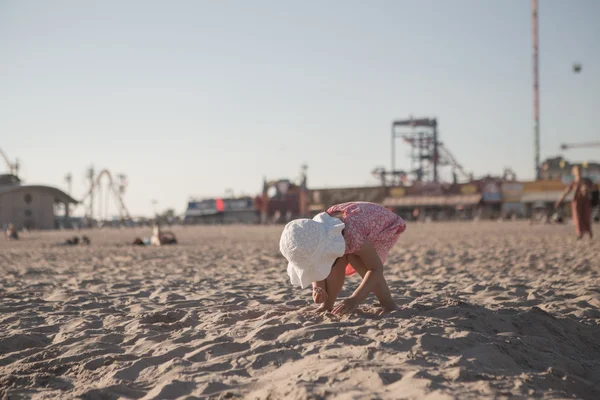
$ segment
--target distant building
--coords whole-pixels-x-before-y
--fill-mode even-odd
[[[387,189],[380,185],[378,186],[339,188],[330,188],[312,189],[308,190],[309,211],[312,217],[320,212],[323,212],[333,205],[349,202],[358,201],[363,201],[377,203],[381,204],[386,196]]]
[[[238,198],[219,198],[189,201],[184,219],[185,223],[190,224],[203,224],[244,223],[253,224],[259,222],[258,212],[254,204],[254,199],[250,197],[242,197]]]
[[[72,197],[58,189],[53,187],[38,185],[22,185],[18,177],[14,175],[0,175],[0,229],[11,223],[18,229],[26,228],[31,229],[56,229],[56,223],[55,206],[62,203],[68,211],[68,205],[78,203]]]
[[[263,180],[263,190],[261,195],[256,198],[255,205],[259,213],[261,223],[285,223],[296,218],[307,216],[307,202],[306,177],[305,175],[299,184],[294,183],[288,179],[282,179],[270,181]]]
[[[487,216],[488,201],[492,208],[499,202],[499,188],[495,185],[490,184],[486,186],[486,199],[484,200],[482,188],[485,186],[482,182],[475,181],[463,184],[427,183],[419,183],[409,186],[388,188],[386,197],[382,200],[382,204],[386,207],[407,220],[420,219],[444,220],[449,219],[470,219],[477,215],[478,211],[482,213],[486,210],[485,216]]]
[[[600,183],[600,163],[594,162],[588,162],[572,163],[565,159],[559,156],[560,157],[549,158],[542,163],[542,180],[559,180],[566,184],[570,183],[573,178],[572,173],[572,168],[575,166],[580,166],[582,171],[583,176],[591,179],[596,183]]]

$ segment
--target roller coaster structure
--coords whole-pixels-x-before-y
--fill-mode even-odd
[[[454,182],[458,180],[459,176],[463,179],[469,181],[473,179],[472,174],[467,172],[450,151],[438,137],[438,126],[437,119],[423,118],[415,119],[411,118],[406,120],[397,120],[392,123],[391,142],[391,170],[388,171],[381,167],[372,170],[372,175],[381,180],[383,186],[394,186],[407,183],[416,183],[429,182],[438,183],[440,179],[439,168],[447,166],[451,168]],[[396,170],[396,139],[400,139],[406,144],[410,146],[410,154],[411,166],[409,171]]]
[[[108,180],[105,208],[108,208],[108,200],[111,192],[117,206],[120,220],[128,220],[132,218],[124,202],[123,197],[126,186],[126,175],[118,174],[119,182],[116,183],[111,173],[108,169],[103,169],[96,175],[93,167],[89,168],[87,176],[90,182],[90,186],[87,192],[82,199],[80,203],[86,207],[85,214],[87,218],[94,219],[94,213],[95,197],[99,203],[99,216],[102,212],[102,180],[105,176]],[[106,211],[105,218],[108,216]]]
[[[0,148],[0,155],[4,160],[9,170],[9,173],[12,175],[18,176],[19,170],[19,162],[17,159],[13,164],[10,160],[6,154]]]

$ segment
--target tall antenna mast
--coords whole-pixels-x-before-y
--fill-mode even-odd
[[[538,0],[532,0],[532,14],[533,36],[533,57],[534,81],[533,85],[534,103],[534,137],[535,159],[535,173],[536,179],[540,179],[540,137],[539,114],[539,71],[538,42]]]

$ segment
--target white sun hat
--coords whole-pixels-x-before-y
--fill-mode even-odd
[[[346,225],[340,219],[332,217],[323,211],[312,219],[299,219],[289,222],[284,229],[280,241],[280,251],[289,262],[287,270],[292,284],[304,288],[314,282],[323,280],[330,274],[332,266],[336,259],[344,255],[346,246],[342,231]]]

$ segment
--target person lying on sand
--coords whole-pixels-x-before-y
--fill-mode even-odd
[[[81,239],[81,241],[79,237],[75,236],[64,241],[65,242],[60,242],[59,245],[71,246],[75,246],[81,244],[85,245],[89,245],[91,244],[91,240],[85,234]]]
[[[406,224],[400,217],[378,204],[363,202],[353,202],[336,205],[310,219],[299,219],[292,221],[286,225],[280,239],[280,251],[289,262],[287,270],[292,284],[304,288],[312,282],[314,302],[321,305],[317,311],[332,311],[335,315],[352,313],[373,291],[384,311],[390,311],[397,308],[383,274],[383,265],[391,248],[395,245],[399,237],[406,229]],[[357,272],[363,277],[362,282],[352,295],[334,308],[335,302],[344,284],[345,277]]]
[[[162,231],[159,225],[154,225],[153,234],[150,240],[151,244],[159,246],[162,245],[166,245],[177,244],[177,240],[174,234],[170,231]]]
[[[150,243],[150,238],[145,238],[143,239],[139,237],[137,237],[133,242],[132,244],[135,245],[143,245],[141,246],[149,245]]]

